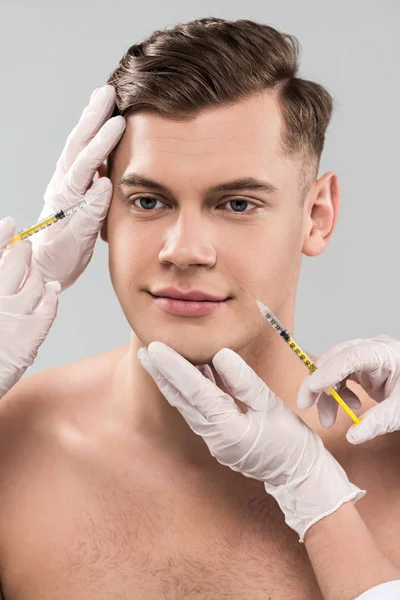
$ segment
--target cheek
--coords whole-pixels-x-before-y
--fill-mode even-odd
[[[109,267],[111,279],[115,290],[121,292],[137,284],[138,278],[140,274],[151,260],[151,244],[149,244],[149,237],[139,228],[134,228],[128,219],[120,220],[112,218],[108,225]]]
[[[234,254],[234,260],[229,260],[230,271],[253,291],[258,290],[272,296],[287,294],[297,279],[301,264],[302,232],[301,220],[284,223],[281,218],[267,226],[265,224],[257,230],[252,230],[252,235],[248,236],[242,250]]]

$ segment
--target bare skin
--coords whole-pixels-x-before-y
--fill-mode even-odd
[[[286,524],[276,501],[267,495],[262,484],[222,466],[211,456],[203,440],[192,432],[178,411],[169,404],[137,358],[137,349],[157,340],[169,345],[194,365],[209,364],[217,351],[226,346],[237,352],[279,397],[314,429],[347,472],[351,481],[369,492],[356,506],[380,548],[400,567],[399,494],[399,433],[387,435],[357,447],[348,443],[344,434],[352,422],[342,410],[333,429],[325,430],[319,423],[317,412],[298,411],[295,397],[308,370],[264,321],[242,282],[266,302],[292,332],[294,328],[295,296],[302,255],[315,256],[323,252],[333,232],[338,213],[339,189],[336,175],[328,172],[312,184],[302,206],[298,187],[300,162],[283,158],[280,152],[282,121],[275,97],[267,94],[222,107],[211,108],[186,122],[173,121],[153,114],[136,113],[128,117],[126,131],[116,151],[111,176],[115,192],[101,238],[109,244],[111,280],[133,335],[128,345],[88,359],[28,377],[19,382],[0,402],[0,574],[5,600],[128,599],[175,599],[318,600],[322,598],[304,545]],[[232,297],[222,312],[197,319],[167,314],[157,306],[150,292],[168,285]],[[209,188],[237,177],[251,177],[270,181],[279,190],[274,194],[242,188],[210,193]],[[164,184],[168,193],[138,185],[120,185],[120,178],[133,171]],[[248,203],[245,214],[236,214],[235,198]],[[361,413],[374,403],[363,394]],[[148,197],[140,210],[139,198]]]
[[[209,453],[202,439],[183,426],[184,437],[153,424],[153,430],[127,428],[124,413],[114,410],[120,399],[113,383],[116,374],[130,352],[128,345],[100,355],[25,378],[3,398],[0,425],[1,476],[0,507],[0,533],[1,579],[5,600],[132,598],[224,599],[229,598],[286,600],[294,597],[306,600],[322,598],[305,547],[287,526],[275,501],[265,493],[262,483],[244,477],[219,464]],[[344,412],[340,410],[336,425],[328,431],[319,425],[316,411],[295,411],[319,434],[327,447],[342,465],[353,482],[369,492],[356,506],[378,545],[393,562],[400,566],[399,496],[400,438],[398,433],[383,436],[360,446],[349,445],[344,436],[351,423]],[[374,404],[353,381],[348,385],[361,396],[363,406],[357,415]]]

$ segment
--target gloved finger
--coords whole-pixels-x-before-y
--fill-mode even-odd
[[[101,127],[110,117],[115,107],[115,88],[109,84],[92,93],[89,104],[83,111],[78,123],[69,135],[60,157],[57,162],[56,169],[50,181],[47,189],[55,190],[59,188],[64,177],[75,161],[79,154],[95,136]]]
[[[327,397],[332,399],[333,403],[337,404],[333,397],[329,393],[327,389],[322,392],[320,391],[314,392],[309,389],[309,378],[303,381],[299,389],[297,400],[297,406],[303,410],[308,410],[316,405],[320,401],[320,397],[325,393]],[[344,393],[350,402],[350,407],[359,408],[360,405],[357,396],[346,387],[347,377],[333,387],[337,392],[344,399],[342,395]]]
[[[6,336],[10,338],[14,338],[14,346],[8,348],[7,352],[9,360],[8,362],[9,372],[6,382],[3,378],[3,372],[0,384],[0,392],[5,393],[20,378],[28,366],[32,364],[37,354],[38,349],[46,337],[56,315],[57,309],[57,290],[59,290],[59,286],[58,282],[49,282],[45,287],[45,292],[42,300],[35,313],[28,315],[12,315],[13,319],[5,318],[2,319],[2,325],[6,330]],[[1,313],[0,316],[5,317]]]
[[[43,277],[38,265],[31,261],[29,272],[21,289],[16,294],[5,296],[0,296],[0,311],[4,313],[9,313],[15,315],[29,315],[33,313],[42,299],[45,290]]]
[[[310,378],[314,376],[315,370],[313,373],[309,373],[308,377],[303,381],[298,393],[297,400],[297,405],[299,409],[307,410],[313,407],[317,402],[321,391],[314,392],[309,386]],[[361,343],[366,341],[362,338],[358,338],[353,340],[347,341],[336,345],[332,348],[322,354],[315,362],[319,370],[322,366],[340,353],[345,348],[359,345]],[[345,379],[340,382],[332,386],[339,394],[345,383]]]
[[[77,201],[85,195],[99,166],[103,164],[104,161],[119,141],[123,134],[126,126],[126,120],[121,116],[116,116],[106,122],[94,138],[80,153],[60,184],[59,188],[60,192],[56,196],[56,201],[58,208],[63,208],[72,204]]]
[[[216,353],[212,361],[224,385],[232,394],[236,398],[254,410],[259,411],[265,411],[269,408],[268,404],[269,394],[265,394],[265,390],[268,389],[265,383],[237,353],[228,348],[224,348]]]
[[[206,424],[206,420],[205,419],[198,409],[180,395],[179,392],[171,393],[170,383],[167,379],[156,366],[154,362],[150,357],[148,351],[144,346],[138,350],[138,357],[143,367],[153,379],[170,404],[174,407],[178,408],[190,426],[191,426],[191,423],[202,421]],[[178,403],[175,401],[179,399]]]
[[[364,338],[358,338],[351,340],[347,341],[337,344],[333,347],[324,352],[314,363],[319,367],[326,362],[335,356],[344,349],[350,346],[356,346],[366,341]],[[310,372],[310,376],[312,375]]]
[[[170,348],[159,342],[152,342],[148,348],[147,356],[150,360],[146,360],[146,353],[142,347],[138,352],[138,356],[144,367],[152,376],[164,396],[170,404],[178,409],[194,433],[202,437],[212,455],[223,465],[228,466],[235,471],[240,470],[236,465],[239,460],[243,460],[243,448],[241,444],[251,430],[252,424],[251,415],[243,414],[232,398],[223,392],[209,380],[203,376],[199,370]],[[179,388],[185,388],[184,394],[170,382],[171,378],[176,382],[179,378]],[[228,463],[224,457],[224,453],[227,449],[231,451]],[[232,449],[236,451],[238,459],[233,458]],[[157,363],[155,364],[154,357],[157,353]],[[183,360],[176,360],[176,356]],[[185,362],[190,368],[186,368]]]
[[[335,422],[339,408],[342,410],[336,400],[327,392],[322,392],[317,402],[318,413],[321,424],[326,428],[331,428]],[[348,388],[344,387],[341,390],[339,395],[348,406],[352,409],[357,409],[361,407],[361,403],[358,397]]]
[[[86,238],[91,239],[95,233],[97,233],[101,227],[103,221],[106,216],[110,206],[113,188],[110,179],[105,176],[96,180],[88,191],[86,195],[89,199],[86,206],[84,207],[75,214],[73,219],[70,219],[65,228],[68,228],[70,232],[81,240]]]
[[[44,340],[54,320],[57,313],[58,303],[58,297],[61,287],[59,281],[52,281],[45,284],[45,291],[42,299],[35,311],[29,318],[32,324],[32,330],[34,333],[35,345],[38,348]]]
[[[205,365],[196,365],[196,368],[206,377],[216,385],[216,381],[213,373],[211,367],[207,364],[203,364]]]
[[[29,268],[32,254],[32,247],[29,240],[24,240],[13,245],[3,253],[0,262],[0,297],[14,295],[19,289],[23,282]]]
[[[395,363],[393,355],[388,346],[381,342],[371,339],[354,346],[348,346],[323,364],[309,377],[303,381],[299,393],[298,404],[301,409],[303,402],[303,393],[306,394],[307,387],[310,392],[321,392],[348,377],[360,384],[369,393],[382,389],[391,372],[395,372]]]
[[[378,436],[400,430],[400,404],[399,389],[379,404],[366,411],[361,417],[361,422],[350,427],[346,435],[347,440],[351,443],[356,445],[372,439]]]
[[[152,342],[148,347],[149,356],[154,361],[156,366],[167,379],[171,386],[167,386],[161,390],[167,398],[172,395],[172,400],[186,419],[185,412],[187,402],[195,406],[207,421],[214,423],[224,422],[233,415],[243,415],[231,397],[202,375],[198,370],[179,354],[171,348],[160,342]]]
[[[380,334],[375,336],[370,340],[385,342],[383,343],[396,342],[396,340],[390,336],[389,336],[385,334]]]
[[[16,223],[12,217],[9,216],[4,218],[0,222],[0,254],[4,251],[7,245],[14,235],[15,231]]]
[[[11,298],[10,297],[4,300],[12,300],[13,313],[29,315],[34,312],[43,298],[45,291],[45,283],[39,267],[38,265],[32,262],[29,272],[21,289]]]

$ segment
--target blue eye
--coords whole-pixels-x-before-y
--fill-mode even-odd
[[[241,199],[231,199],[233,200],[229,200],[226,204],[231,203],[229,202],[239,203],[239,205],[247,204],[252,204],[255,206],[254,204],[247,200]],[[245,212],[242,210],[240,210],[239,213],[241,212]],[[235,212],[237,211],[232,211]],[[246,212],[248,212],[247,210]]]
[[[138,197],[129,199],[130,205],[134,207],[142,210],[142,212],[151,212],[149,211],[155,208],[153,202],[159,202],[162,204],[167,204],[153,197],[140,196]],[[258,206],[254,203],[247,200],[238,198],[236,199],[231,199],[221,205],[222,206],[231,203],[235,202],[242,206],[245,204],[250,204],[256,207]],[[250,211],[238,210],[229,211],[227,212],[232,212],[235,214],[239,214]],[[142,201],[146,201],[146,204],[139,207],[136,204],[139,200],[142,205]],[[152,206],[147,205],[149,201]]]
[[[162,202],[152,197],[138,197],[136,198],[131,200],[132,204],[136,207],[135,202],[139,200],[142,201],[142,200],[147,201],[151,201],[150,203],[154,202],[152,201],[158,202]],[[154,206],[145,206],[145,209],[154,208]],[[144,208],[142,205],[140,208]]]

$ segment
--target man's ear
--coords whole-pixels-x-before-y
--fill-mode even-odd
[[[335,227],[338,216],[340,200],[340,192],[338,179],[335,173],[328,172],[314,184],[312,195],[306,199],[306,207],[308,211],[306,226],[306,231],[302,251],[306,256],[315,256],[324,252],[328,242],[332,235]]]

